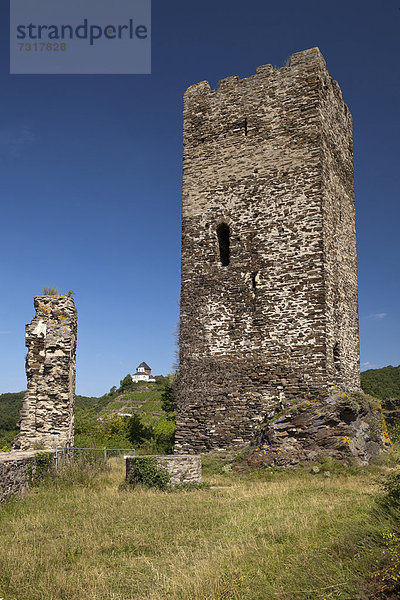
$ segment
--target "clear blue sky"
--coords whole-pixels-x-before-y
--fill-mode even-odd
[[[174,335],[179,310],[182,95],[188,86],[206,78],[214,88],[219,79],[236,74],[242,77],[252,75],[259,64],[282,66],[291,53],[318,45],[324,56],[331,74],[339,83],[353,117],[362,369],[400,363],[399,271],[400,1],[309,1],[225,0],[152,0],[152,75],[34,75],[9,75],[8,10],[3,1],[0,11],[0,202],[1,206],[0,299],[0,392],[17,391],[26,388],[24,326],[33,316],[33,296],[48,284],[62,291],[75,290],[79,321],[77,367],[77,394],[101,395],[145,360],[156,374],[171,372],[175,348]]]

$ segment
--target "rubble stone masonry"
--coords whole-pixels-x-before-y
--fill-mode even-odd
[[[172,485],[188,483],[201,483],[201,474],[202,465],[200,456],[186,455],[175,455],[154,456],[150,458],[156,458],[158,464],[166,467],[170,476],[170,482]],[[132,470],[135,461],[147,457],[139,456],[125,456],[126,466],[126,480],[129,481],[129,476]]]
[[[255,75],[241,80],[237,75],[223,79],[214,91],[205,80],[189,88],[184,97],[184,121],[182,248],[180,347],[180,377],[175,451],[192,453],[246,443],[252,439],[260,423],[272,411],[290,400],[335,385],[348,391],[360,388],[355,220],[352,151],[352,120],[337,83],[331,78],[318,47],[292,55],[287,65],[278,70],[267,64],[258,68]]]
[[[0,503],[4,502],[11,496],[26,493],[37,472],[37,467],[35,458],[39,452],[33,451],[22,452],[14,451],[12,452],[0,453]]]
[[[73,298],[61,295],[43,295],[34,297],[35,316],[31,323],[26,326],[26,344],[28,351],[26,359],[27,389],[20,415],[19,427],[20,431],[13,444],[13,450],[32,450],[42,448],[50,449],[56,446],[73,446],[74,428],[74,407],[77,328],[77,314]]]

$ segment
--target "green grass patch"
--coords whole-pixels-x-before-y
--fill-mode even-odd
[[[377,478],[378,467],[351,473],[332,472],[330,477],[305,471],[263,473],[264,479],[252,479],[240,473],[218,472],[216,459],[206,459],[205,480],[210,489],[185,489],[172,493],[136,488],[130,490],[123,487],[124,473],[122,461],[112,460],[105,471],[103,465],[94,465],[93,475],[81,465],[69,465],[70,472],[35,489],[24,499],[13,500],[0,508],[0,597],[6,600],[229,600],[369,600],[386,596],[377,596],[379,587],[395,590],[396,564],[400,543],[398,539],[399,515],[394,509],[383,509],[377,500],[384,494]],[[389,469],[383,466],[379,473],[385,477]],[[222,467],[235,462],[224,458]]]

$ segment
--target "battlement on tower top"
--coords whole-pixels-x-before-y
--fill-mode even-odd
[[[205,80],[193,85],[189,86],[184,95],[185,100],[189,99],[194,96],[222,91],[247,83],[254,79],[259,80],[268,77],[277,72],[283,73],[294,68],[300,68],[309,66],[310,64],[314,64],[327,72],[326,63],[318,47],[314,47],[291,55],[284,66],[277,68],[270,64],[263,65],[256,67],[256,74],[242,79],[237,75],[227,77],[220,80],[218,88],[211,89],[209,82]]]

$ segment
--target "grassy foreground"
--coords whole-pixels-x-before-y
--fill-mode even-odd
[[[376,469],[359,470],[353,473],[330,473],[330,477],[303,472],[250,475],[219,474],[210,466],[204,479],[212,485],[210,489],[170,492],[120,489],[124,476],[122,461],[111,462],[109,469],[90,477],[81,470],[63,477],[34,489],[25,499],[16,499],[0,507],[0,598],[7,600],[267,600],[301,600],[395,598],[399,596],[381,596],[376,592],[385,576],[396,567],[398,547],[387,541],[396,536],[394,519],[375,507],[379,489]],[[382,560],[387,574],[382,576]]]

